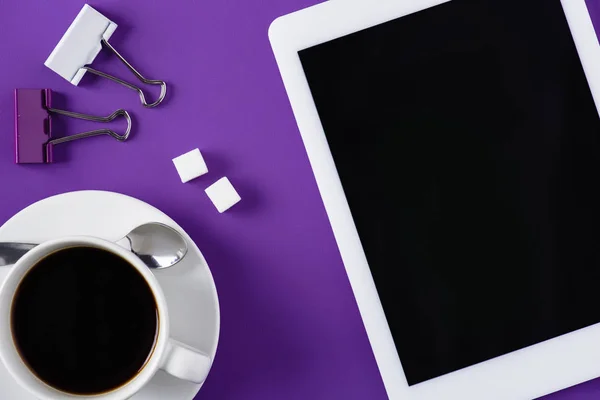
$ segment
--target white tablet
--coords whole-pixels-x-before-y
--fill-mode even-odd
[[[584,0],[451,0],[333,0],[277,19],[270,28],[269,36],[339,249],[389,398],[403,400],[494,400],[531,399],[600,376],[600,165],[600,120],[594,98],[600,99],[600,48]]]

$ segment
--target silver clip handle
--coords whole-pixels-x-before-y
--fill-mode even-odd
[[[148,108],[153,108],[160,104],[165,99],[167,88],[166,82],[159,80],[151,80],[144,77],[110,44],[104,38],[101,41],[102,46],[108,49],[116,55],[137,78],[143,83],[153,85],[161,85],[161,92],[159,97],[154,103],[148,103],[141,88],[121,79],[95,69],[88,65],[84,66],[83,68],[92,73],[122,85],[130,89],[138,92],[141,101],[144,106]]]
[[[112,130],[106,128],[84,132],[68,136],[56,138],[49,141],[48,144],[52,144],[52,145],[64,143],[80,139],[102,135],[108,135],[122,142],[128,139],[132,128],[132,120],[130,115],[126,110],[120,109],[106,117],[99,117],[68,111],[58,109],[48,108],[47,111],[53,113],[73,118],[97,122],[109,122],[122,115],[127,121],[127,128],[124,134],[120,135]]]

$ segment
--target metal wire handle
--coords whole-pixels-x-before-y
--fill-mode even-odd
[[[102,38],[101,42],[102,46],[112,51],[126,66],[139,80],[146,84],[155,85],[161,85],[161,92],[159,97],[154,103],[148,103],[141,88],[125,81],[121,79],[95,69],[88,65],[84,66],[83,68],[92,73],[120,84],[130,89],[138,92],[141,101],[144,106],[148,108],[153,108],[160,104],[164,99],[166,95],[167,87],[165,82],[161,80],[152,80],[144,78],[109,42]]]
[[[126,110],[120,109],[106,117],[100,117],[68,111],[58,109],[48,108],[48,112],[62,115],[73,118],[97,122],[109,122],[120,116],[124,116],[127,121],[127,128],[124,134],[120,135],[109,129],[101,129],[84,132],[68,136],[57,138],[49,141],[48,144],[59,144],[90,137],[102,135],[108,135],[119,141],[123,142],[129,138],[132,126],[132,120],[130,115]]]

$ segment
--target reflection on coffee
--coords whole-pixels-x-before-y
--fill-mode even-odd
[[[157,304],[148,283],[130,263],[115,254],[94,247],[74,247],[60,250],[47,256],[36,264],[25,276],[18,287],[11,311],[11,326],[13,337],[22,358],[36,376],[50,386],[69,394],[88,395],[100,394],[119,388],[135,377],[144,366],[154,348],[158,327]]]

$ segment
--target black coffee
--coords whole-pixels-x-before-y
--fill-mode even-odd
[[[48,385],[68,393],[86,395],[100,394],[118,388],[132,379],[145,364],[153,349],[158,325],[157,307],[155,299],[146,281],[130,263],[118,256],[104,250],[88,247],[74,247],[55,252],[37,263],[26,275],[18,287],[11,314],[12,332],[21,356],[35,374]]]

